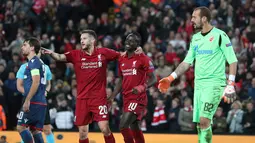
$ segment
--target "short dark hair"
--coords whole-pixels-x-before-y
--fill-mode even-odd
[[[97,42],[97,35],[94,30],[86,29],[88,30],[83,30],[79,33],[81,34],[85,34],[86,33],[94,37]]]
[[[25,38],[24,43],[27,42],[29,45],[34,47],[34,50],[36,54],[38,54],[40,50],[41,46],[40,42],[37,38],[33,37],[31,37],[26,39]]]
[[[212,21],[211,20],[211,11],[209,10],[210,9],[204,6],[199,7],[195,8],[195,10],[193,11],[200,10],[200,14],[201,18],[205,16],[206,17],[208,22]]]
[[[134,35],[136,36],[136,41],[138,44],[139,46],[141,43],[141,35],[137,32],[131,32],[130,35],[129,33],[127,37]]]

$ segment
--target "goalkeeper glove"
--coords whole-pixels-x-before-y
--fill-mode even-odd
[[[158,88],[161,93],[166,93],[171,84],[175,79],[176,77],[177,79],[177,75],[174,71],[171,75],[160,80],[159,83]]]
[[[231,103],[236,99],[236,94],[234,86],[235,84],[233,81],[229,80],[228,79],[228,83],[224,90],[223,95],[224,102]]]

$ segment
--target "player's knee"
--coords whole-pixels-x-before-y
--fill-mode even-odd
[[[17,124],[17,128],[16,126],[18,132],[20,133],[26,129],[26,127],[18,125]]]
[[[209,127],[210,125],[210,119],[204,117],[200,117],[200,127],[201,129],[205,129]]]
[[[133,130],[140,130],[140,122],[136,122],[138,121],[135,122],[130,125],[130,128]]]
[[[81,140],[83,140],[87,138],[88,136],[88,131],[87,127],[79,127],[79,136]]]
[[[99,127],[102,133],[106,136],[110,135],[111,133],[111,129],[110,131],[109,125],[107,121],[102,121],[98,123],[99,125]]]
[[[129,128],[129,124],[126,122],[121,122],[119,126],[120,131],[121,130],[125,128]]]
[[[111,131],[109,127],[108,126],[106,127],[101,128],[101,132],[105,135],[103,136],[109,136],[111,133]]]
[[[44,134],[47,135],[51,134],[51,129],[46,129],[48,128],[44,129],[43,130]]]
[[[47,135],[51,134],[51,125],[44,125],[43,130],[44,134]]]

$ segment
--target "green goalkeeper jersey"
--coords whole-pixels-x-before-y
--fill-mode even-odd
[[[226,80],[225,71],[226,61],[230,64],[238,61],[236,57],[231,43],[229,38],[224,31],[214,27],[210,32],[203,36],[200,32],[193,35],[188,53],[184,60],[184,62],[191,64],[192,64],[195,58],[195,85],[197,86],[210,85],[226,85]]]

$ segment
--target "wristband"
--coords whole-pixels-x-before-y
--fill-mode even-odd
[[[229,75],[228,80],[235,82],[235,75]]]
[[[170,82],[171,80],[171,82],[175,80],[177,78],[177,74],[174,72],[172,73],[171,74],[171,75],[167,77]]]

